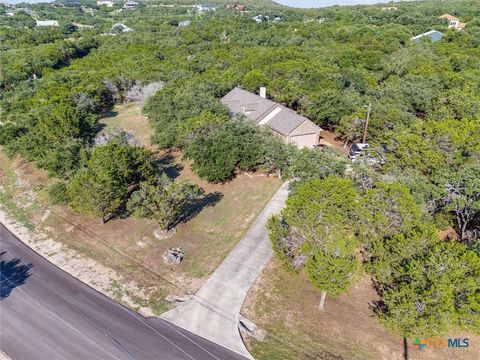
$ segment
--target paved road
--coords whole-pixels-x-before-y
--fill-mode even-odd
[[[1,285],[0,314],[0,348],[13,359],[39,360],[122,359],[157,359],[161,360],[188,359],[244,359],[243,357],[198,336],[190,333],[158,318],[145,318],[129,310],[84,284],[47,261],[22,243],[0,223]]]
[[[245,347],[238,330],[239,313],[247,292],[251,287],[273,253],[266,226],[266,222],[272,214],[280,212],[283,208],[288,194],[288,184],[284,184],[273,197],[244,237],[221,264],[201,289],[186,303],[162,315],[162,318],[175,324],[184,329],[210,340],[247,357],[252,358]]]

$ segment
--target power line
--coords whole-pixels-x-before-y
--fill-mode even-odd
[[[139,267],[144,274],[156,277],[185,294],[190,295],[188,291],[179,285],[172,282],[160,274],[154,269],[143,263],[138,259],[114,247],[99,235],[92,231],[90,231],[73,222],[45,204],[39,203],[40,207],[56,216],[62,220],[88,236],[99,241],[103,246],[129,261]],[[224,309],[217,310],[217,306],[206,299],[205,299],[196,295],[194,296],[189,296],[189,300],[208,308],[209,310],[214,312],[223,318],[238,326],[236,322],[224,314],[230,315],[234,318],[237,314],[228,311]],[[274,339],[301,353],[308,355],[309,353],[303,348],[298,346],[294,346],[281,336],[269,332],[269,336]],[[195,297],[202,300],[202,302],[198,301]],[[23,164],[19,164],[15,169],[21,166]]]

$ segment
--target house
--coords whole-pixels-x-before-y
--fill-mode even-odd
[[[59,26],[59,24],[57,20],[36,20],[36,26],[39,27]]]
[[[205,3],[203,4],[199,4],[197,5],[197,9],[200,11],[215,11],[217,8],[218,7],[214,4],[209,3]]]
[[[28,14],[29,15],[33,15],[34,13],[34,11],[32,9],[28,8],[18,8],[18,11],[22,11]]]
[[[191,21],[190,20],[186,20],[184,21],[183,21],[179,23],[178,22],[178,27],[187,27],[191,25]]]
[[[384,12],[387,11],[394,11],[398,10],[398,8],[394,6],[384,6],[386,7],[382,7],[380,10]]]
[[[137,8],[139,5],[139,3],[134,1],[128,1],[124,3],[123,7],[124,9],[128,9],[132,10]]]
[[[449,28],[454,28],[457,30],[463,30],[465,27],[466,23],[460,22],[460,20],[454,16],[451,15],[447,13],[440,16],[439,15],[439,19],[443,20],[447,20],[449,23],[448,29]]]
[[[236,11],[238,11],[242,13],[246,12],[246,6],[242,4],[236,3],[234,4],[233,4],[231,8]]]
[[[87,25],[78,23],[71,23],[79,29],[81,30],[92,29],[95,27],[91,25]]]
[[[112,7],[114,6],[114,2],[109,0],[100,0],[96,2],[97,6],[101,6]]]
[[[133,32],[134,30],[131,28],[122,23],[117,23],[113,25],[110,30],[110,33],[129,32]]]
[[[266,98],[266,88],[262,87],[260,90],[260,95],[255,94],[237,87],[236,87],[221,99],[222,103],[227,106],[232,114],[242,114],[257,125],[269,128],[273,135],[278,137],[285,143],[294,145],[300,148],[307,147],[315,147],[319,145],[320,139],[321,128],[308,119],[304,117],[292,110],[282,105],[276,103]]]
[[[420,40],[424,37],[429,37],[433,43],[441,40],[443,36],[443,33],[440,32],[435,30],[432,30],[425,33],[417,35],[410,39],[416,42],[420,42]]]

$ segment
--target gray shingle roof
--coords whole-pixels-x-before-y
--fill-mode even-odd
[[[303,123],[303,122],[309,120],[291,110],[285,107],[280,105],[281,111],[264,125],[267,126],[283,135],[287,136],[295,129]]]
[[[272,101],[259,96],[243,89],[236,87],[221,99],[221,102],[229,108],[232,113],[237,114],[243,114],[257,124],[270,115],[272,118],[262,125],[264,125],[281,134],[287,136],[294,130],[307,120],[310,124],[309,128],[315,127],[319,130],[321,130],[318,126],[314,124],[308,119],[300,115],[294,111]],[[275,110],[276,114],[272,115]]]
[[[436,42],[442,39],[443,35],[444,34],[440,32],[435,30],[430,30],[430,31],[420,34],[411,38],[411,40],[416,41],[414,42],[419,42],[421,38],[427,36],[431,38],[432,42]]]
[[[274,102],[242,89],[238,87],[236,87],[222,98],[221,102],[229,108],[232,113],[237,114],[244,114],[250,119],[257,123],[266,113],[273,109],[277,105]]]

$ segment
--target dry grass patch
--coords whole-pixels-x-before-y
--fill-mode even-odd
[[[205,204],[195,216],[184,223],[177,225],[175,236],[160,241],[152,235],[157,226],[152,220],[134,218],[116,219],[104,224],[99,219],[80,214],[65,206],[51,206],[46,195],[46,185],[56,181],[48,178],[47,173],[18,158],[11,162],[2,155],[2,164],[5,168],[4,173],[12,174],[12,180],[9,184],[9,199],[15,199],[17,205],[23,208],[26,215],[24,221],[32,221],[40,231],[46,232],[56,240],[84,254],[117,271],[128,279],[149,287],[157,286],[166,292],[179,294],[195,292],[228,254],[242,237],[281,184],[280,179],[240,175],[234,180],[225,184],[209,184],[201,180],[192,172],[189,164],[181,160],[181,154],[163,154],[166,169],[172,176],[191,180],[203,187],[206,195],[213,201]],[[170,247],[183,247],[186,254],[184,261],[178,266],[166,265],[162,259],[163,252]],[[16,182],[21,182],[23,186],[17,186]]]
[[[255,219],[281,185],[280,179],[242,174],[232,181],[224,184],[210,184],[200,179],[191,169],[190,164],[181,159],[181,154],[156,151],[165,172],[172,178],[189,179],[204,189],[206,201],[200,205],[188,220],[177,225],[175,234],[167,239],[159,240],[152,235],[158,226],[152,221],[147,219],[125,218],[115,219],[103,225],[100,219],[77,213],[67,206],[53,206],[48,203],[47,187],[57,180],[49,178],[47,173],[18,158],[12,161],[0,154],[4,173],[10,174],[9,192],[7,197],[12,204],[16,202],[25,212],[24,222],[32,221],[40,231],[46,232],[57,241],[115,270],[128,280],[149,288],[157,288],[159,294],[173,293],[178,295],[195,292],[241,239]],[[140,114],[140,110],[135,104],[125,104],[114,107],[111,115],[100,119],[107,129],[116,126],[134,135],[141,145],[149,146],[156,150],[149,142],[151,131],[147,119]],[[182,247],[187,255],[179,266],[167,265],[162,259],[163,252],[170,247]],[[162,301],[157,301],[159,311],[165,310]]]
[[[267,329],[267,340],[262,343],[247,339],[248,346],[256,359],[293,359],[361,359],[404,360],[403,338],[392,333],[379,323],[369,308],[369,303],[378,298],[367,277],[351,287],[347,293],[337,298],[327,297],[326,306],[323,311],[317,310],[320,294],[308,281],[305,276],[285,272],[277,259],[272,259],[249,293],[241,313],[262,328]],[[478,359],[480,354],[480,337],[457,333],[449,336],[454,337],[469,337],[471,346],[467,349],[426,349],[421,352],[412,344],[415,339],[407,339],[409,360],[425,360]]]
[[[125,104],[115,105],[112,110],[104,114],[104,116],[98,121],[106,127],[102,130],[118,127],[135,137],[139,144],[150,148],[150,138],[152,131],[148,122],[148,118],[141,114],[141,108],[135,103],[127,103]]]

